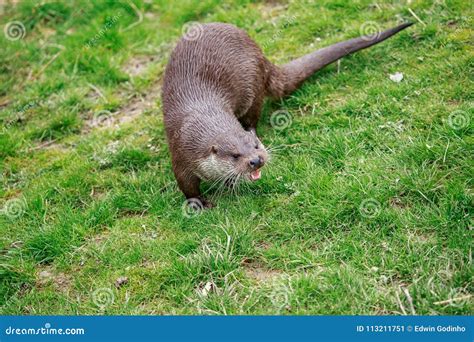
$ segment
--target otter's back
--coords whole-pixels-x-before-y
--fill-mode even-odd
[[[171,115],[177,107],[193,102],[209,101],[209,98],[214,98],[225,102],[235,114],[238,117],[246,112],[254,101],[255,97],[265,92],[264,86],[266,75],[266,61],[260,49],[244,31],[232,25],[219,23],[211,23],[196,27],[197,33],[195,39],[190,39],[185,36],[179,41],[171,56],[170,60],[165,72],[163,90],[163,100],[165,115]]]

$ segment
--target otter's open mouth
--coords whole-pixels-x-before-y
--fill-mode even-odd
[[[255,181],[261,178],[261,173],[260,169],[256,169],[258,170],[252,171],[249,175],[249,177],[251,181]]]

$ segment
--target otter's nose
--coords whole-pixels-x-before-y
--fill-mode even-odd
[[[249,161],[249,165],[253,168],[256,169],[260,168],[263,164],[263,159],[259,156],[256,158],[252,159]]]

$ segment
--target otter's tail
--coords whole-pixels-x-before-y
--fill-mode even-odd
[[[280,98],[289,94],[299,87],[301,83],[317,71],[345,56],[379,43],[413,24],[411,21],[380,33],[369,36],[364,36],[352,39],[329,46],[313,52],[296,59],[280,67],[272,66],[270,73],[268,88],[269,95],[275,98]]]

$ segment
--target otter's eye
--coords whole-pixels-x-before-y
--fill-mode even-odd
[[[233,153],[235,154],[232,154],[232,156],[234,159],[238,159],[241,155],[237,153]]]
[[[258,144],[256,144],[255,147],[255,149],[258,149]]]

